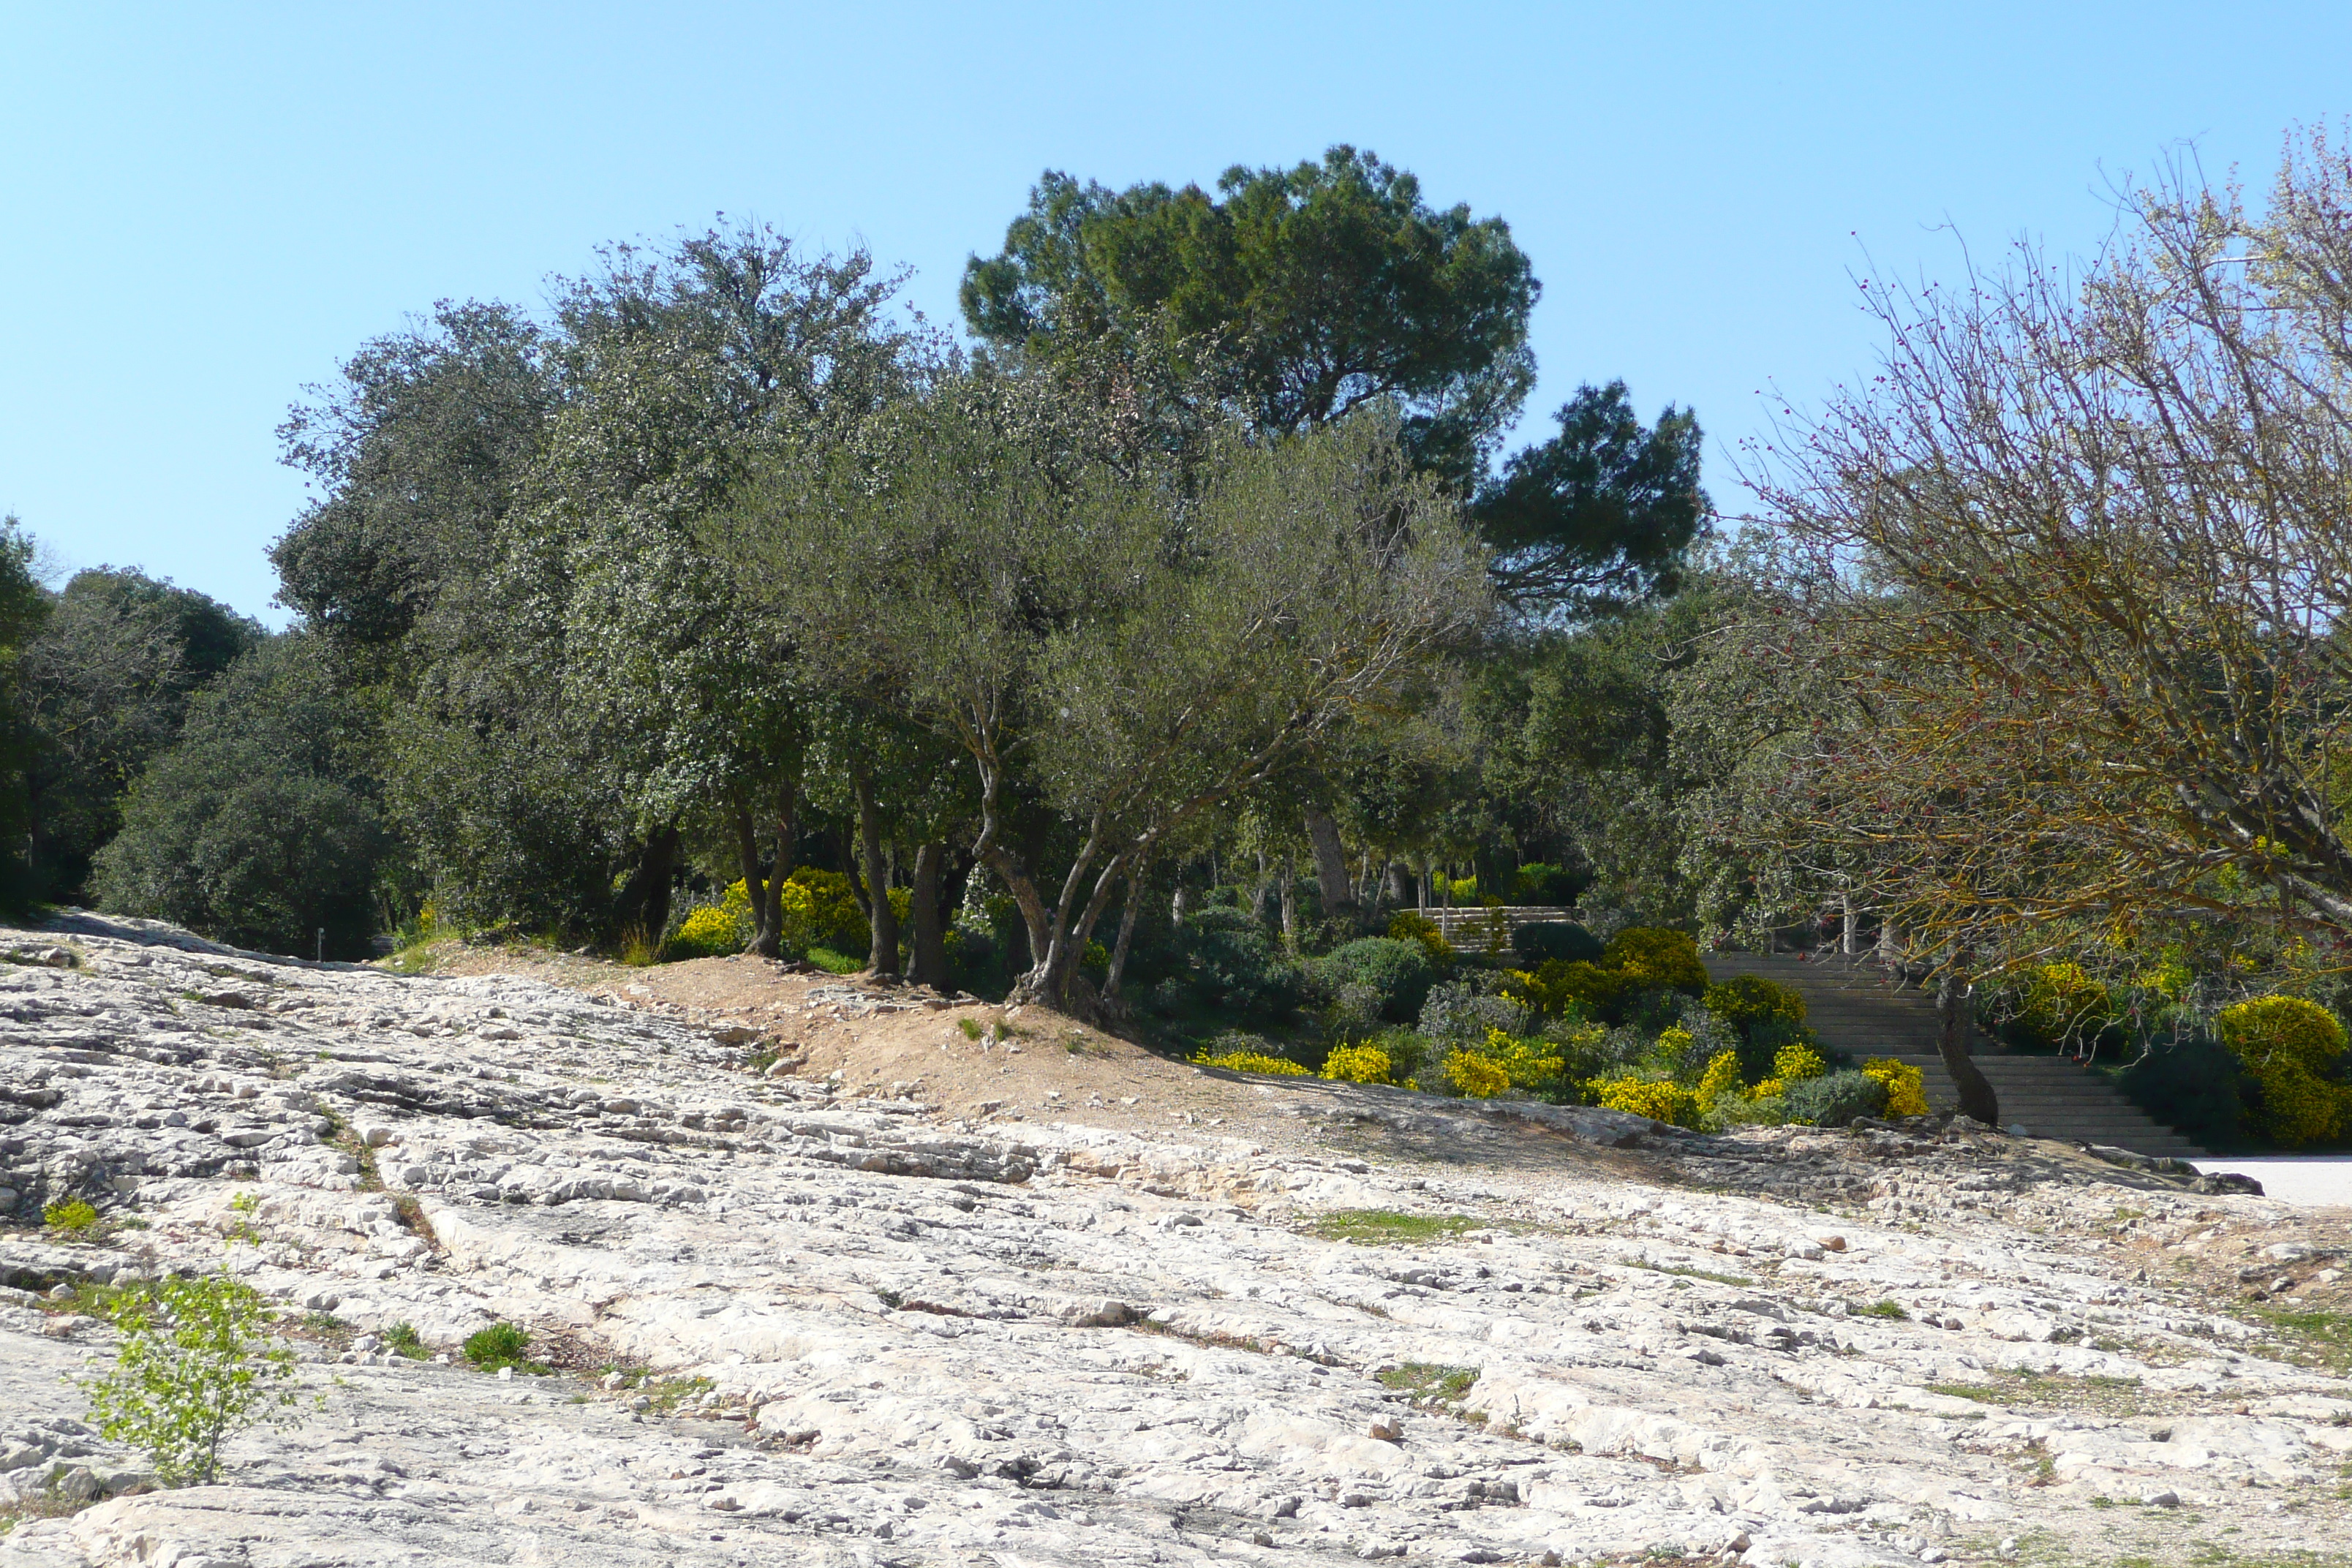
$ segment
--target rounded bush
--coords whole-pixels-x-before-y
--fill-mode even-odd
[[[1538,963],[1548,960],[1592,963],[1601,958],[1606,946],[1582,926],[1570,921],[1541,921],[1520,926],[1512,934],[1512,949],[1520,956]]]
[[[1694,937],[1688,933],[1663,928],[1628,927],[1618,932],[1605,946],[1601,963],[1629,976],[1629,990],[1671,989],[1701,995],[1710,983]]]
[[[1187,916],[1183,936],[1183,961],[1190,973],[1192,998],[1202,1005],[1244,1013],[1280,1014],[1297,1004],[1301,985],[1300,971],[1266,931],[1263,923],[1244,910],[1213,905]]]
[[[871,925],[859,907],[846,874],[804,866],[794,870],[779,891],[781,946],[789,951],[804,953],[813,948],[825,948],[845,955],[864,955],[870,945]]]
[[[1426,950],[1418,942],[1384,937],[1361,938],[1339,948],[1325,962],[1338,991],[1357,984],[1377,992],[1381,998],[1381,1016],[1391,1022],[1408,1023],[1415,1019],[1436,975]]]
[[[1789,1120],[1824,1127],[1846,1125],[1857,1116],[1881,1115],[1890,1104],[1887,1085],[1875,1077],[1858,1070],[1847,1070],[1809,1078],[1787,1084],[1783,1099]]]
[[[1723,1050],[1709,1058],[1695,1093],[1702,1108],[1711,1109],[1718,1100],[1726,1098],[1744,1098],[1745,1089],[1736,1051]]]
[[[1535,973],[1529,993],[1530,1003],[1548,1012],[1559,1012],[1573,1002],[1593,1015],[1612,1015],[1638,987],[1627,974],[1586,961],[1545,960]]]
[[[1700,1108],[1693,1089],[1672,1082],[1649,1082],[1633,1079],[1617,1079],[1593,1085],[1596,1101],[1602,1108],[1619,1110],[1676,1125],[1696,1128],[1699,1123]]]
[[[707,905],[692,910],[666,945],[666,956],[676,960],[723,955],[740,951],[744,943],[740,924],[733,914],[719,905]]]
[[[1792,1042],[1780,1047],[1774,1056],[1772,1077],[1789,1083],[1819,1079],[1828,1071],[1826,1060],[1808,1044]]]
[[[1449,1082],[1464,1096],[1477,1099],[1493,1098],[1505,1092],[1511,1087],[1508,1071],[1503,1065],[1475,1052],[1455,1051],[1444,1060],[1444,1070]]]
[[[1792,988],[1757,975],[1738,975],[1725,983],[1707,984],[1702,995],[1707,1012],[1745,1035],[1755,1025],[1768,1023],[1800,1026],[1806,1022],[1807,1009],[1803,995]]]
[[[2074,963],[2061,963],[2038,966],[2025,986],[2019,1020],[2028,1033],[2042,1043],[2054,1045],[2096,1035],[2116,1020],[2116,1007],[2106,987]]]
[[[1320,1076],[1327,1080],[1382,1085],[1392,1083],[1392,1063],[1389,1053],[1374,1045],[1348,1045],[1335,1047],[1326,1059]]]
[[[1887,1091],[1885,1114],[1896,1117],[1926,1116],[1930,1111],[1925,1096],[1923,1073],[1919,1068],[1892,1058],[1879,1058],[1866,1060],[1860,1070],[1882,1084]]]
[[[2352,1107],[2352,1090],[2325,1078],[2347,1047],[2346,1027],[2326,1009],[2299,997],[2270,996],[2242,1003],[2223,1010],[2215,1019],[2215,1030],[2254,1082],[2260,1101],[2252,1118],[2257,1131],[2284,1144],[2294,1145],[2331,1139],[2340,1131]]]
[[[1423,946],[1434,964],[1442,969],[1450,968],[1457,959],[1456,951],[1442,932],[1436,922],[1415,911],[1403,910],[1392,915],[1385,934],[1390,938],[1417,942]]]

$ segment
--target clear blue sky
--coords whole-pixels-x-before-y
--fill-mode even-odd
[[[2266,184],[2287,125],[2352,111],[2352,6],[2337,4],[1534,5],[1065,6],[500,4],[118,6],[0,1],[0,500],[71,565],[139,564],[282,625],[264,551],[301,506],[302,479],[278,464],[274,429],[289,403],[363,341],[446,296],[545,302],[547,277],[585,269],[598,243],[751,216],[824,247],[856,241],[916,268],[915,302],[948,322],[965,255],[991,251],[1045,167],[1107,182],[1211,180],[1230,163],[1287,163],[1345,140],[1418,173],[1430,199],[1507,217],[1546,287],[1534,328],[1541,374],[1529,428],[1584,380],[1625,377],[1646,414],[1668,399],[1695,405],[1709,433],[1710,482],[1729,501],[1728,449],[1761,425],[1761,386],[1805,401],[1867,363],[1874,338],[1853,304],[1860,266],[1952,274],[1951,222],[1983,255],[2021,232],[2081,252],[2110,227],[2105,182],[2192,138],[2208,164]]]

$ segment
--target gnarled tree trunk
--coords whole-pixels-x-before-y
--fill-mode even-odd
[[[2000,1126],[1997,1094],[1970,1055],[1970,1041],[1973,1032],[1973,987],[1958,963],[1948,965],[1938,978],[1936,1001],[1938,1022],[1938,1052],[1947,1071],[1957,1088],[1960,1112],[1988,1126]]]
[[[679,828],[673,824],[649,835],[617,902],[616,913],[622,933],[649,944],[658,943],[665,934],[674,872],[681,837]]]

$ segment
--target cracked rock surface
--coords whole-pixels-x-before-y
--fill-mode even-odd
[[[0,938],[0,1564],[958,1564],[1635,1561],[1676,1555],[1771,1564],[1965,1561],[2215,1561],[2204,1552],[2339,1553],[2351,1532],[2352,1394],[2329,1350],[2258,1315],[2342,1312],[2343,1216],[2209,1191],[2045,1144],[1912,1127],[1686,1136],[1613,1113],[1477,1106],[1366,1088],[1202,1075],[1097,1037],[1054,1051],[1051,1101],[847,1089],[860,1074],[768,1071],[776,1031],[679,1007],[509,973],[414,977],[231,952],[159,925],[81,916]],[[138,1454],[97,1439],[69,1378],[113,1341],[62,1289],[225,1268],[278,1301],[323,1404],[299,1429],[241,1435],[216,1486],[149,1489]],[[997,1015],[781,974],[761,981],[767,1014],[823,1009],[841,1061],[869,1026],[971,1083],[984,1058],[958,1021]],[[525,1324],[547,1374],[488,1376],[448,1352],[496,1321]],[[41,1226],[42,1206],[76,1196],[103,1217],[79,1239]],[[1181,1078],[1184,1110],[1154,1127],[1150,1086]],[[404,1360],[382,1337],[399,1323],[446,1360]]]

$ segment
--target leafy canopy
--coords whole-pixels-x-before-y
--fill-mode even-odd
[[[1476,473],[1534,384],[1527,323],[1540,287],[1501,218],[1473,219],[1466,205],[1432,209],[1412,174],[1344,144],[1289,169],[1230,167],[1213,197],[1197,186],[1142,183],[1119,193],[1049,171],[995,258],[970,259],[960,296],[969,326],[987,343],[1052,358],[1105,336],[1203,346],[1228,372],[1231,395],[1256,428],[1288,434],[1326,425],[1382,397],[1404,407],[1402,439],[1419,463],[1464,484]]]

